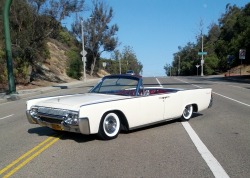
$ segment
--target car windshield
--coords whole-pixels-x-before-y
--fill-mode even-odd
[[[96,86],[89,92],[92,93],[101,93],[108,94],[123,95],[134,96],[136,95],[136,91],[139,81],[137,78],[127,78],[119,77],[113,78],[105,78]]]

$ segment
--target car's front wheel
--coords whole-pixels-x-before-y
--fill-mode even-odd
[[[193,105],[187,105],[184,109],[183,113],[181,117],[182,122],[183,121],[187,121],[192,117],[193,111]]]
[[[102,119],[100,123],[99,130],[98,134],[100,138],[104,140],[108,140],[116,138],[118,135],[119,134],[121,125],[120,120],[117,114],[111,112],[106,114],[102,117]]]

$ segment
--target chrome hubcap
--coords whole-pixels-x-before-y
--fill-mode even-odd
[[[104,127],[107,133],[111,134],[115,132],[117,128],[117,123],[115,118],[113,117],[109,117],[105,120]]]
[[[183,116],[186,118],[190,117],[190,116],[192,113],[192,107],[193,106],[189,105],[187,107],[186,105],[184,112],[183,111]]]

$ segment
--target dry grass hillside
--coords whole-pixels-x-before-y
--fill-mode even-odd
[[[49,48],[50,54],[50,59],[46,59],[45,63],[43,64],[43,68],[48,69],[47,73],[44,75],[51,75],[57,77],[58,77],[58,79],[57,81],[67,82],[72,80],[72,78],[68,77],[66,73],[66,71],[68,59],[65,54],[67,52],[68,48],[67,48],[59,42],[54,40],[52,42],[52,40],[47,43]]]
[[[64,54],[69,50],[65,45],[55,40],[51,39],[47,42],[50,54],[50,58],[45,60],[45,62],[41,65],[40,66],[40,70],[42,71],[43,75],[39,75],[36,80],[24,86],[22,85],[18,85],[17,88],[18,89],[37,88],[35,87],[47,86],[52,85],[56,83],[64,83],[74,81],[76,80],[67,76],[66,71],[68,59],[66,55]]]
[[[17,90],[24,89],[28,89],[40,87],[49,86],[53,85],[57,83],[65,83],[75,81],[77,80],[67,76],[66,72],[67,68],[67,64],[69,59],[67,58],[66,53],[69,49],[68,47],[61,43],[53,39],[51,39],[47,42],[50,54],[50,58],[46,59],[44,63],[40,66],[40,70],[41,70],[43,74],[41,75],[42,74],[37,75],[36,80],[35,80],[28,84],[24,86],[25,85],[19,85],[17,86]],[[101,70],[97,73],[97,77],[104,77],[102,76],[108,75],[108,73],[102,70]],[[96,78],[96,77],[92,77],[87,74],[87,78]]]
[[[250,65],[241,65],[230,69],[230,70],[223,75],[227,76],[231,76],[246,75],[250,75]]]

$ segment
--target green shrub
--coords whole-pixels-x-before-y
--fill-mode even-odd
[[[63,43],[67,44],[69,46],[70,45],[72,36],[66,31],[60,31],[59,33],[58,40]]]
[[[15,66],[13,70],[13,71],[16,81],[17,84],[27,84],[29,81],[29,65],[27,61],[26,63],[23,59],[19,58],[15,58],[15,64],[14,64]]]
[[[0,48],[0,59],[3,59],[4,58],[5,52],[3,51],[4,50]]]
[[[7,82],[8,84],[7,71],[6,62],[4,56],[4,52],[2,53],[0,48],[0,64],[1,62],[0,69],[0,91],[4,91],[7,90],[7,84],[8,86]]]
[[[69,59],[67,70],[67,75],[72,78],[77,79],[79,80],[82,76],[83,67],[82,67],[83,65],[81,59],[81,55],[80,57],[79,52],[73,50],[69,50],[71,51],[67,52],[67,55]]]

